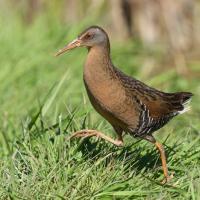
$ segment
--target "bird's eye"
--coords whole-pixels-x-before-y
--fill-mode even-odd
[[[84,39],[91,39],[92,38],[92,34],[89,33],[85,35]]]

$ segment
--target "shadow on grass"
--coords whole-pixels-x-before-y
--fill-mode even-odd
[[[152,145],[152,148],[150,148],[146,145],[141,143],[141,139],[136,141],[132,145],[121,147],[116,147],[111,145],[104,141],[96,140],[98,141],[91,140],[91,138],[80,139],[80,144],[78,148],[77,147],[77,151],[81,151],[83,155],[83,159],[86,161],[92,161],[94,162],[99,159],[110,153],[113,155],[107,158],[105,163],[105,167],[111,164],[113,164],[113,160],[125,163],[125,172],[128,168],[129,169],[128,171],[132,170],[134,171],[136,175],[141,173],[142,170],[144,173],[150,170],[152,170],[158,167],[161,168],[161,164],[160,155],[155,146]],[[175,143],[173,147],[169,147],[165,146],[165,150],[168,160],[173,159],[172,156],[174,154],[174,150],[172,149],[176,149],[178,145],[176,144]],[[156,176],[160,176],[159,175],[155,173]]]

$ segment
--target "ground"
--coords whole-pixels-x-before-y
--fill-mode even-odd
[[[1,121],[0,128],[0,173],[1,177],[0,194],[0,199],[130,199],[199,199],[200,193],[200,140],[199,107],[200,87],[198,79],[177,75],[174,67],[152,77],[145,78],[145,82],[152,86],[168,92],[183,91],[189,91],[194,93],[194,97],[191,103],[192,110],[175,118],[166,126],[155,133],[155,137],[164,144],[167,153],[169,172],[175,174],[170,184],[164,186],[159,183],[163,178],[160,159],[155,147],[145,141],[141,141],[125,135],[125,147],[119,148],[97,138],[68,140],[69,136],[76,130],[84,128],[96,129],[115,137],[112,127],[97,114],[91,106],[87,97],[82,80],[82,67],[87,53],[86,49],[77,49],[58,58],[52,56],[56,51],[74,38],[83,28],[64,26],[55,22],[49,22],[45,17],[37,20],[27,28],[22,22],[15,20],[1,20],[0,45],[0,90],[1,98],[0,117]],[[112,46],[112,57],[114,62],[125,72],[140,79],[142,76],[140,68],[145,54],[144,49],[134,42],[120,43],[113,41]],[[189,62],[189,67],[197,71],[200,62]]]

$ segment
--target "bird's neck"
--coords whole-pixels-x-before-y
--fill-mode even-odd
[[[83,76],[86,89],[91,102],[98,112],[103,113],[105,109],[109,109],[113,101],[111,101],[111,97],[116,91],[118,87],[118,81],[115,75],[115,69],[112,64],[109,52],[107,47],[101,46],[96,46],[98,47],[93,47],[89,50],[88,54],[84,68],[84,76]]]
[[[105,45],[98,45],[100,46],[95,46],[90,48],[88,52],[88,53],[84,68],[84,77],[89,78],[91,78],[91,76],[96,76],[93,78],[97,79],[99,78],[100,79],[109,78],[110,74],[113,70],[113,67],[112,62],[110,56],[110,52],[109,48]]]

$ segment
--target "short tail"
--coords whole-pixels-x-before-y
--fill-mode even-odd
[[[192,93],[188,92],[179,92],[181,93],[176,93],[179,95],[180,103],[182,106],[182,110],[179,110],[178,113],[181,114],[182,114],[190,110],[190,108],[189,104],[193,95]]]
[[[170,107],[171,111],[175,114],[181,114],[189,110],[190,109],[189,104],[190,100],[191,102],[191,96],[192,98],[193,94],[189,92],[179,92],[175,93],[167,93],[166,98],[167,102],[169,102]]]

